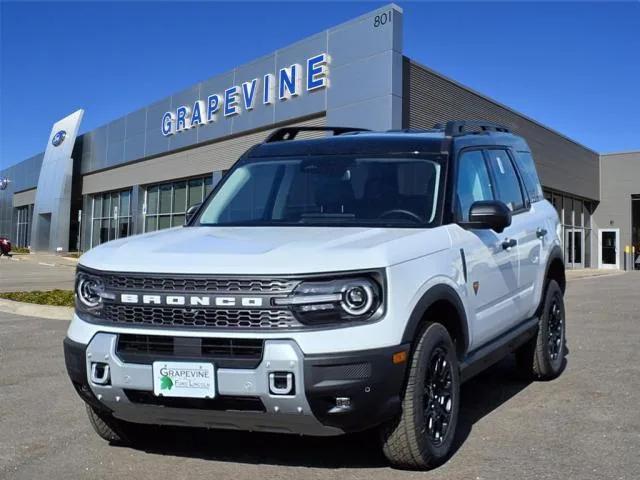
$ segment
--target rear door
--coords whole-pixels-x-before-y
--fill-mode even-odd
[[[542,266],[546,263],[553,237],[555,233],[555,212],[545,200],[531,153],[527,151],[510,151],[514,159],[527,195],[530,202],[530,209],[522,218],[521,226],[523,231],[520,247],[520,298],[526,302],[525,317],[533,316],[541,299],[545,270]]]

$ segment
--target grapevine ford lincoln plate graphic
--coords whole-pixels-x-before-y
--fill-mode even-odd
[[[158,396],[175,397],[204,398],[215,398],[214,368],[212,363],[182,362],[160,362],[153,362],[154,394]]]

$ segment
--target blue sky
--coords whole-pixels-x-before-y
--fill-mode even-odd
[[[17,162],[44,149],[52,123],[80,107],[86,110],[81,131],[86,131],[207,78],[382,5],[388,2],[290,3],[85,2],[0,2],[0,168]],[[602,152],[640,149],[640,2],[596,3],[470,3],[398,2],[405,11],[405,54],[426,65],[561,132],[595,150]]]

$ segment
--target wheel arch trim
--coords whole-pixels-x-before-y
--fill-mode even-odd
[[[414,307],[410,315],[403,334],[402,343],[413,343],[421,325],[425,314],[436,302],[443,301],[447,302],[456,310],[461,336],[462,344],[458,349],[459,356],[466,354],[469,347],[469,332],[467,316],[463,302],[459,295],[454,288],[446,284],[436,284],[428,289],[420,298]],[[443,327],[447,328],[447,325],[443,323]]]

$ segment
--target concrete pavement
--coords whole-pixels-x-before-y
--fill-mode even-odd
[[[70,259],[55,255],[38,254],[30,255],[16,255],[12,258],[0,257],[0,292],[66,289],[73,289],[75,269],[77,263],[74,259]]]

